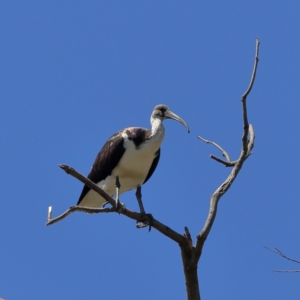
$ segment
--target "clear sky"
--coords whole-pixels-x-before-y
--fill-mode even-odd
[[[162,146],[161,160],[155,173],[143,188],[145,210],[178,232],[188,226],[194,239],[206,220],[210,196],[231,171],[210,159],[209,154],[220,155],[217,149],[198,140],[198,135],[216,142],[226,149],[234,160],[241,150],[242,120],[240,99],[249,82],[253,66],[256,36],[261,40],[260,59],[255,85],[248,99],[249,122],[253,124],[256,135],[254,154],[248,159],[236,181],[220,202],[217,218],[204,249],[198,272],[203,299],[300,299],[299,274],[274,274],[271,269],[290,269],[299,267],[264,249],[263,245],[277,247],[287,255],[300,259],[299,143],[300,16],[299,1],[132,1],[2,1],[0,5],[0,135],[1,157],[0,244],[0,296],[7,300],[28,299],[34,300],[61,299],[185,299],[185,289],[179,247],[156,231],[139,230],[135,228],[135,222],[117,214],[93,215],[75,212],[62,221],[49,227],[45,226],[48,206],[53,204],[53,216],[57,215],[76,203],[83,185],[57,168],[59,163],[68,164],[87,175],[96,155],[106,140],[116,131],[129,126],[149,127],[150,115],[155,104],[166,104],[189,124],[191,131],[189,135],[181,124],[173,121],[165,121],[166,136]],[[129,209],[139,210],[133,191],[120,197]]]

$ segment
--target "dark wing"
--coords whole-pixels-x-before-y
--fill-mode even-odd
[[[160,157],[160,148],[155,152],[156,156],[153,161],[147,176],[144,182],[142,183],[144,184],[149,180],[156,168],[158,164]]]
[[[123,140],[122,133],[124,131],[119,131],[110,138],[105,144],[97,156],[95,160],[91,170],[88,176],[89,179],[95,183],[97,183],[103,180],[108,176],[111,175],[112,171],[117,165],[126,150],[123,146],[124,138]],[[89,191],[90,189],[88,186],[84,185],[82,192],[77,203],[78,206],[82,200]]]

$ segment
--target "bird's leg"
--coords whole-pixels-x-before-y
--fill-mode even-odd
[[[117,212],[119,212],[120,208],[121,210],[121,205],[119,199],[119,190],[121,186],[119,179],[119,176],[116,176],[116,184],[115,182],[116,190],[116,195],[115,199]]]
[[[140,214],[143,215],[144,219],[144,221],[142,222],[137,222],[137,228],[143,228],[149,226],[149,230],[150,232],[152,223],[153,219],[153,216],[150,214],[146,214],[145,211],[142,201],[142,199],[141,186],[138,186],[136,192],[136,196],[139,206],[140,210]]]
[[[136,197],[139,205],[140,211],[141,214],[145,214],[145,211],[142,201],[141,186],[138,186],[136,192]]]

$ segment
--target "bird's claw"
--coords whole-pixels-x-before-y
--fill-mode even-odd
[[[125,208],[125,204],[121,202],[118,201],[116,204],[116,208],[115,206],[116,210],[116,212],[120,214]]]
[[[150,232],[152,227],[153,221],[154,218],[153,218],[152,214],[144,214],[143,217],[144,220],[141,222],[137,221],[136,227],[139,229],[142,228],[149,226],[149,230],[148,231]]]

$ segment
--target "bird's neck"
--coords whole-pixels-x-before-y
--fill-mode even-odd
[[[151,118],[151,137],[161,137],[159,138],[163,139],[165,131],[163,124],[161,119],[155,118]]]

